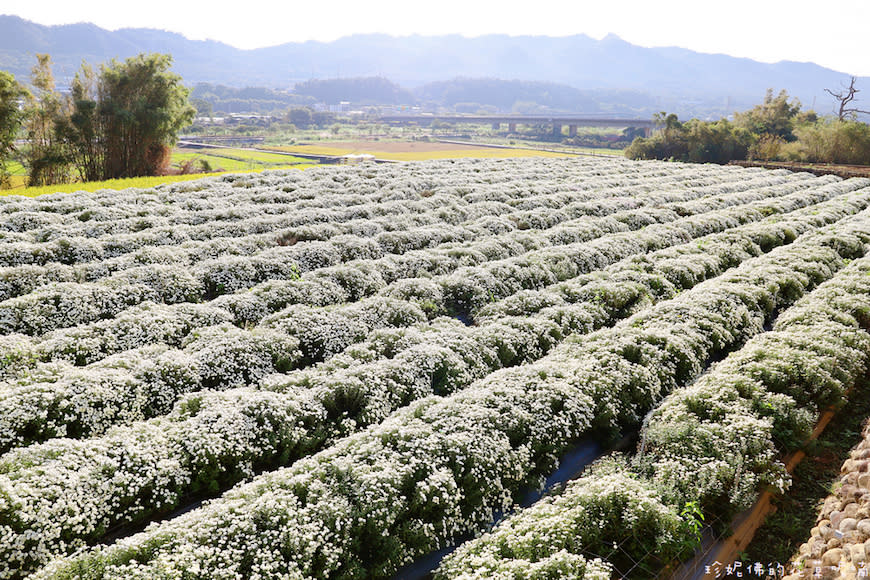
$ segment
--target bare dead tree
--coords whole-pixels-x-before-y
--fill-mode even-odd
[[[846,118],[854,119],[858,113],[870,114],[870,111],[864,110],[854,107],[847,106],[855,100],[855,95],[860,91],[855,87],[856,77],[852,76],[848,87],[843,86],[843,90],[836,92],[826,88],[824,90],[839,101],[838,119],[842,121]]]

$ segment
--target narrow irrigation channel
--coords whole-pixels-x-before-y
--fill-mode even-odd
[[[634,432],[611,446],[604,447],[592,438],[582,440],[567,452],[562,459],[558,468],[547,478],[543,489],[530,488],[524,491],[522,501],[518,504],[522,508],[529,507],[555,488],[580,476],[587,467],[598,459],[614,451],[622,451],[634,447],[637,441],[638,432]],[[409,564],[394,575],[392,580],[430,580],[443,559],[457,549],[460,544],[473,538],[468,536],[459,538],[453,545],[426,555]],[[490,529],[506,517],[508,513],[498,512],[494,517]]]
[[[712,526],[708,525],[702,531],[701,543],[693,559],[685,563],[676,562],[661,572],[660,578],[672,578],[682,580],[700,580],[706,577],[706,564],[728,557],[733,561],[746,546],[771,509],[773,496],[767,491],[751,509],[738,515],[730,526],[734,533],[724,537],[715,533]],[[555,489],[581,476],[587,467],[605,456],[615,452],[629,452],[637,448],[643,426],[639,425],[612,445],[603,446],[594,436],[581,440],[563,456],[557,469],[546,479],[543,489],[528,489],[521,493],[523,499],[519,504],[519,508],[527,508]],[[472,540],[472,535],[458,538],[451,546],[423,556],[405,567],[393,576],[391,580],[430,580],[443,559],[456,550],[464,541]],[[835,414],[834,410],[827,410],[820,418],[808,442],[812,443],[822,432]],[[704,368],[709,369],[726,358],[735,348],[730,348],[715,354],[707,359]],[[784,459],[790,474],[804,456],[804,451],[796,451]],[[764,332],[771,331],[783,310],[775,311],[765,318],[762,327]],[[493,528],[510,514],[501,512],[495,514],[487,531]]]

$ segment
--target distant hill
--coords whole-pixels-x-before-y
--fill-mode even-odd
[[[415,91],[421,101],[435,103],[454,108],[458,105],[473,109],[475,105],[491,106],[499,112],[513,112],[527,114],[541,113],[544,108],[559,111],[574,110],[588,112],[600,112],[599,102],[579,89],[567,85],[547,82],[491,79],[474,79],[458,78],[452,80],[427,83]]]
[[[610,109],[614,95],[628,96],[634,103],[630,110],[642,114],[661,109],[687,115],[718,116],[749,107],[761,101],[767,88],[784,89],[821,113],[830,113],[834,102],[822,89],[838,87],[849,75],[810,63],[784,62],[770,64],[722,55],[704,54],[681,48],[643,48],[611,35],[599,40],[583,35],[562,37],[492,35],[470,38],[454,35],[427,37],[419,36],[397,37],[376,34],[348,36],[329,43],[317,42],[290,43],[254,50],[241,50],[216,41],[191,41],[178,34],[152,29],[123,29],[112,32],[87,23],[59,26],[42,26],[14,16],[0,16],[0,67],[25,80],[38,52],[49,52],[56,63],[55,73],[58,80],[70,79],[83,59],[94,64],[114,58],[121,59],[143,52],[169,52],[174,56],[175,69],[189,85],[204,82],[238,87],[255,86],[285,89],[312,79],[378,77],[388,79],[407,89],[417,89],[422,101],[441,89],[434,85],[420,91],[422,85],[460,79],[498,79],[557,84],[578,90],[576,112]],[[859,79],[858,87],[870,86],[870,77]],[[470,84],[461,90],[475,90]]]
[[[415,97],[411,93],[385,78],[381,77],[365,77],[361,78],[349,78],[320,80],[316,79],[295,84],[294,91],[297,95],[310,97],[320,102],[331,103],[339,103],[343,101],[352,101],[356,104],[371,105],[392,105],[407,104],[415,101]]]

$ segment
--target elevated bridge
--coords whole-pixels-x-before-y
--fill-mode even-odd
[[[466,123],[489,124],[497,131],[503,124],[507,124],[510,132],[514,132],[517,125],[552,125],[554,134],[561,134],[562,127],[567,125],[569,130],[569,136],[575,136],[579,127],[604,127],[625,128],[630,127],[643,128],[648,135],[656,125],[652,119],[640,119],[567,115],[463,115],[423,115],[387,115],[380,118],[381,122],[391,124],[406,124],[429,125],[436,121],[448,123]]]

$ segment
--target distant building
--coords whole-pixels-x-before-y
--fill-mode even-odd
[[[329,105],[328,108],[329,112],[334,113],[342,113],[347,112],[350,108],[350,101],[342,101],[336,105]]]
[[[254,125],[267,126],[275,121],[275,117],[268,115],[264,115],[245,113],[231,113],[225,122],[228,124],[239,124]]]
[[[201,125],[223,125],[226,121],[226,117],[205,117],[201,116],[194,119],[194,124]]]
[[[370,154],[348,154],[341,157],[343,163],[350,164],[354,164],[361,163],[365,161],[371,161],[375,160],[375,156]]]

